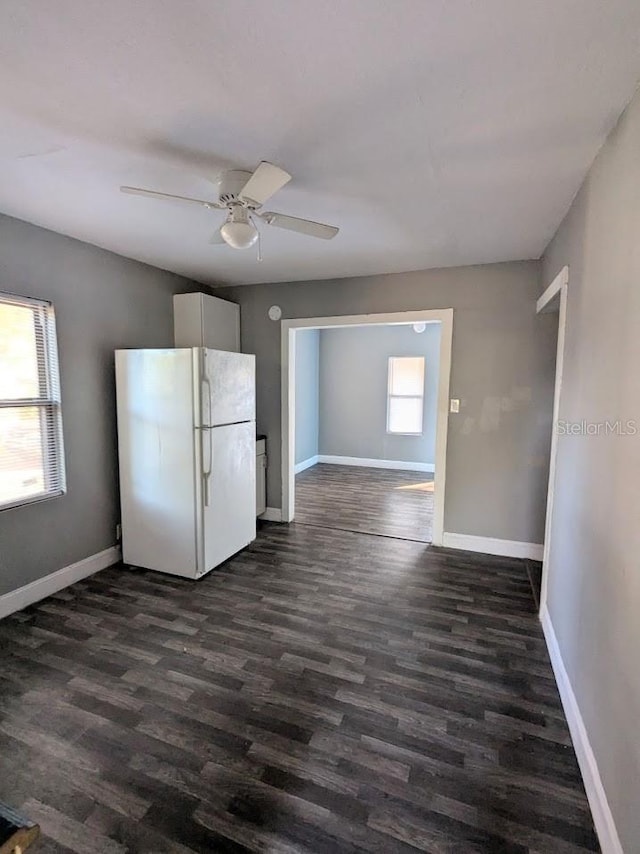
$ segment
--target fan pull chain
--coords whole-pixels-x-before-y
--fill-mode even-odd
[[[262,263],[263,258],[261,248],[261,234],[253,218],[250,219],[255,228],[258,234],[257,247],[257,261]]]

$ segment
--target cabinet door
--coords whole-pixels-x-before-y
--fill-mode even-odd
[[[236,352],[240,352],[240,333],[239,306],[231,302],[207,295],[203,295],[202,302],[203,317],[202,322],[203,341],[201,345],[206,348]]]

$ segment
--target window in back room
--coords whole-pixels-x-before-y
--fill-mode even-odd
[[[425,382],[425,357],[399,357],[391,356],[388,360],[387,432],[395,434],[416,435],[421,435],[423,431],[424,394]]]
[[[35,502],[62,494],[65,490],[65,474],[60,390],[54,309],[49,302],[0,293],[0,510]]]

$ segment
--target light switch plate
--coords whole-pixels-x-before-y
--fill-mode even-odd
[[[460,400],[458,399],[451,399],[450,402],[450,412],[453,413],[459,413],[460,409]]]

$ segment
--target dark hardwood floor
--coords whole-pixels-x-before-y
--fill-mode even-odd
[[[433,474],[428,473],[325,464],[318,464],[296,475],[295,521],[299,523],[418,541],[429,543],[432,538],[433,506]]]
[[[256,543],[198,583],[115,566],[0,622],[0,798],[42,825],[44,838],[31,849],[37,854],[143,852],[302,852],[476,854],[568,854],[598,850],[593,826],[522,562],[433,549],[417,543],[301,525],[264,524]]]

